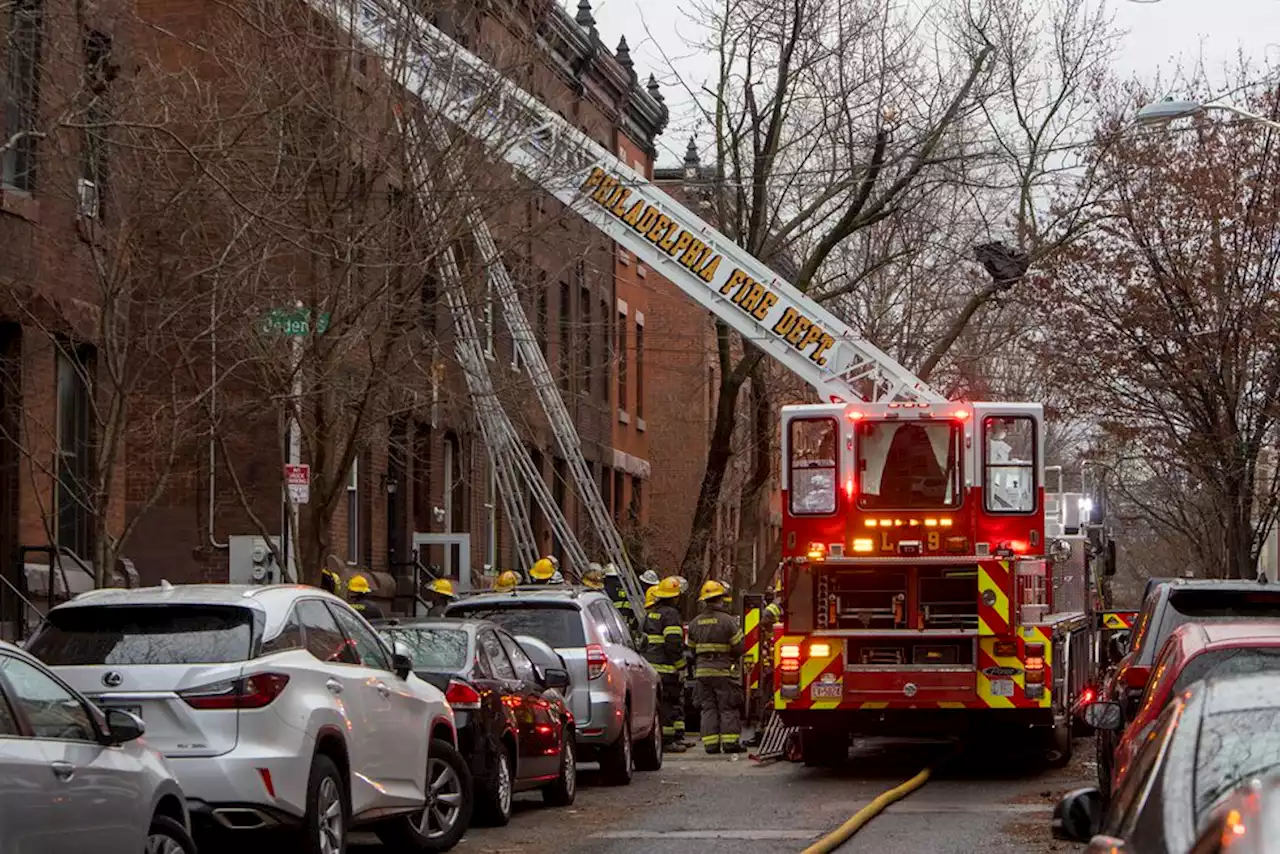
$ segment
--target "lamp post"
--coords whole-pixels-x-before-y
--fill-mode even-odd
[[[1148,104],[1139,109],[1135,118],[1137,123],[1146,125],[1163,124],[1176,119],[1191,117],[1212,110],[1217,110],[1233,114],[1253,123],[1261,124],[1271,128],[1280,130],[1280,123],[1232,105],[1223,103],[1213,103],[1203,104],[1194,101],[1169,99]]]

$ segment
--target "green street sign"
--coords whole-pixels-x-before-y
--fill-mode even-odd
[[[291,337],[306,336],[310,334],[312,310],[305,308],[286,308],[270,310],[263,319],[262,326],[264,332],[275,332]],[[331,318],[330,313],[324,312],[319,314],[316,326],[316,335],[323,335],[329,327]]]

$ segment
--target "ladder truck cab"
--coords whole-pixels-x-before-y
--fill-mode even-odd
[[[1046,545],[1042,407],[1037,404],[914,401],[786,406],[782,409],[784,631],[776,646],[775,705],[785,725],[801,727],[805,758],[842,754],[838,743],[852,734],[950,736],[981,726],[1029,728],[1056,759],[1070,755],[1070,701],[1089,676],[1091,653],[1083,573],[1053,574],[1069,544]]]

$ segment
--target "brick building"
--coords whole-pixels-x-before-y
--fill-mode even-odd
[[[227,579],[232,539],[279,532],[282,451],[276,410],[263,406],[218,448],[193,439],[180,472],[172,472],[159,491],[147,441],[133,436],[118,458],[119,476],[97,506],[76,500],[63,473],[88,469],[98,440],[85,413],[93,390],[96,305],[84,180],[99,176],[76,171],[94,160],[74,145],[37,144],[34,138],[4,152],[0,215],[0,353],[9,368],[3,388],[6,441],[0,441],[0,554],[11,555],[21,545],[64,544],[83,556],[95,553],[91,520],[100,505],[117,533],[130,511],[138,518],[124,549],[145,583]],[[645,330],[652,275],[547,195],[532,189],[511,210],[518,237],[503,241],[504,223],[493,223],[512,272],[525,288],[526,308],[581,436],[583,452],[621,526],[639,531],[649,513],[650,452],[646,406],[653,384]],[[374,571],[380,592],[405,589],[414,557],[447,569],[465,585],[479,582],[480,570],[511,566],[515,555],[491,472],[451,350],[452,328],[442,304],[424,321],[439,347],[425,356],[435,369],[395,420],[369,427],[334,516],[331,566]],[[521,83],[566,118],[644,172],[652,170],[655,140],[668,116],[655,83],[640,84],[623,42],[615,53],[602,45],[585,1],[574,18],[550,0],[512,0],[436,14],[436,24],[481,55],[522,51],[532,57]],[[82,35],[69,18],[37,15],[45,0],[19,0],[2,26],[10,48],[0,58],[20,88],[7,90],[1,139],[53,117],[63,106],[51,93],[76,91],[96,33],[113,41],[118,62],[134,47],[125,14],[108,15]],[[515,361],[511,342],[491,303],[484,306],[484,321],[491,326],[490,370],[553,493],[589,548],[588,525],[540,412]],[[138,0],[136,15],[178,37],[195,36],[208,24],[208,7],[199,0]],[[222,408],[252,412],[251,392],[233,385],[223,390]],[[55,41],[86,46],[59,59],[39,48]],[[231,500],[232,473],[252,490],[248,502]],[[545,520],[533,516],[543,549],[556,552]],[[142,49],[160,50],[154,34]],[[73,365],[61,353],[86,355]]]

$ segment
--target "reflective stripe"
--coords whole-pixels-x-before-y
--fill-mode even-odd
[[[662,726],[662,732],[664,736],[674,736],[676,733],[676,728],[673,726]]]
[[[673,625],[665,628],[663,631],[664,636],[671,635],[682,637],[684,633],[682,627],[678,625]]]
[[[724,669],[701,665],[695,668],[695,678],[710,677],[715,676],[736,677],[736,671],[732,669]]]
[[[694,651],[699,654],[703,653],[722,652],[730,652],[732,644],[723,643],[697,643],[692,645]]]
[[[681,665],[675,665],[651,663],[655,671],[660,674],[674,674]]]
[[[743,642],[743,634],[740,630],[736,632],[731,640],[731,644],[737,644]]]
[[[740,734],[721,734],[720,739],[723,744],[730,744],[738,742],[740,739]]]
[[[706,735],[702,736],[702,742],[706,745],[718,745],[721,739],[720,734],[714,734],[710,735]]]
[[[686,726],[685,721],[682,719],[675,722],[674,728],[677,733],[681,733],[685,732]]]
[[[664,642],[664,636],[660,635],[647,634],[646,638],[649,643],[656,645],[662,645]]]

